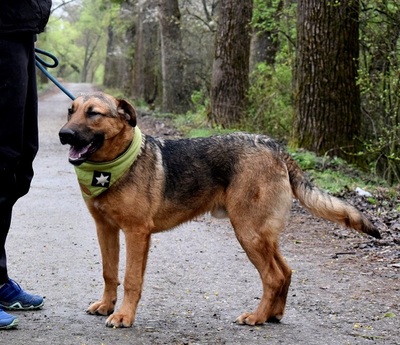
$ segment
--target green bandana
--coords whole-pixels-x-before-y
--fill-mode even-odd
[[[74,166],[83,197],[85,200],[99,195],[106,190],[127,172],[129,168],[139,155],[142,142],[142,135],[140,129],[136,126],[133,140],[127,150],[121,155],[112,161],[104,162],[97,162],[87,161],[78,166]]]

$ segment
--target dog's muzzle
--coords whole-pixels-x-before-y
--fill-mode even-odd
[[[83,132],[83,133],[67,127],[63,127],[59,132],[59,136],[60,140],[63,145],[70,144],[69,157],[69,162],[75,165],[80,165],[85,161],[96,151],[101,147],[104,141],[104,135],[100,133],[94,134],[89,131]]]
[[[66,128],[62,128],[59,132],[59,137],[62,145],[68,144],[72,144],[74,141],[75,136],[76,138],[76,133],[72,129]]]

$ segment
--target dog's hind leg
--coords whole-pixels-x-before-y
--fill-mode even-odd
[[[253,313],[244,313],[237,318],[236,323],[241,324],[254,325],[263,323],[267,321],[278,321],[283,317],[287,295],[291,279],[291,271],[285,262],[279,250],[276,239],[261,238],[256,235],[250,239],[248,236],[243,237],[238,235],[239,240],[250,260],[258,270],[263,284],[263,294],[260,303],[257,308]]]
[[[239,324],[246,324],[250,325],[261,324],[267,321],[279,321],[283,316],[289,287],[291,279],[291,271],[280,253],[278,242],[280,234],[286,224],[292,201],[290,186],[284,183],[279,183],[279,189],[271,182],[267,189],[253,189],[258,192],[252,194],[247,188],[247,195],[236,196],[231,204],[227,205],[229,216],[237,237],[247,255],[258,271],[262,280],[263,292],[260,304],[254,312],[241,314],[235,321]]]

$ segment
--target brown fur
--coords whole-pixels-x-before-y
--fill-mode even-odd
[[[140,155],[125,175],[101,195],[87,200],[87,205],[95,221],[103,262],[104,292],[102,298],[87,309],[90,314],[109,315],[106,325],[118,327],[128,327],[133,324],[136,310],[141,294],[151,234],[172,228],[197,216],[207,212],[219,217],[224,216],[229,217],[238,240],[259,272],[263,287],[263,294],[258,308],[253,313],[244,313],[237,318],[237,323],[252,325],[279,320],[283,317],[292,272],[279,251],[278,238],[287,221],[294,195],[308,209],[316,215],[378,238],[380,234],[360,212],[348,204],[321,191],[307,181],[297,164],[271,139],[265,136],[238,133],[230,135],[199,139],[170,141],[144,135]],[[136,114],[130,103],[102,94],[96,94],[77,98],[69,111],[68,123],[60,130],[60,138],[63,144],[69,144],[76,152],[85,144],[97,141],[96,151],[72,163],[78,165],[86,159],[99,162],[113,160],[127,148],[134,134],[133,128],[136,124]],[[123,302],[118,311],[114,312],[117,297],[120,228],[126,236],[127,255]]]

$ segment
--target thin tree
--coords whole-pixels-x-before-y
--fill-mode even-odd
[[[181,17],[178,0],[159,0],[158,14],[161,36],[161,59],[162,81],[162,110],[165,112],[181,113],[188,110],[189,98],[184,86],[184,58],[182,42],[181,27]]]
[[[135,25],[132,19],[134,12],[134,3],[125,0],[122,4],[108,3],[105,5],[108,9],[107,13],[108,18],[106,53],[104,68],[105,72],[103,82],[104,86],[122,90],[127,95],[131,94],[132,88],[133,50],[134,52]]]
[[[160,76],[160,70],[159,27],[156,16],[157,0],[145,0],[138,2],[137,6],[138,12],[136,24],[135,51],[134,56],[133,85],[132,89],[134,98],[143,100],[150,105],[154,104],[158,95],[158,91]]]

